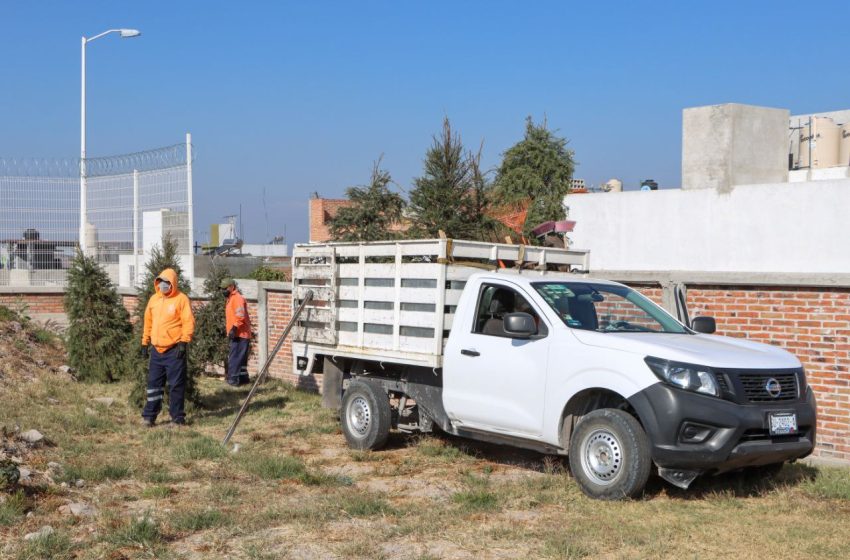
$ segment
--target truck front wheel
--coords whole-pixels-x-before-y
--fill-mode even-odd
[[[391,416],[389,400],[385,392],[372,384],[361,381],[353,381],[343,395],[341,420],[343,432],[350,447],[359,450],[375,450],[383,447],[387,440],[390,428]]]
[[[569,448],[569,459],[571,471],[584,494],[597,499],[614,500],[638,496],[642,491],[649,477],[651,465],[648,438],[636,419],[622,410],[609,408],[591,411],[580,420],[571,436]]]

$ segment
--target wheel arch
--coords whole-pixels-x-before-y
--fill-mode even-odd
[[[559,427],[559,442],[564,451],[568,449],[571,436],[574,428],[582,416],[599,409],[606,408],[613,408],[625,411],[632,415],[643,426],[640,416],[627,398],[616,391],[605,387],[591,387],[578,392],[571,397],[562,409]]]

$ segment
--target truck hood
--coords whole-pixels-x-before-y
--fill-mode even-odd
[[[737,338],[713,335],[699,334],[637,333],[604,333],[574,329],[572,332],[580,342],[587,345],[665,359],[721,368],[768,369],[797,368],[801,366],[799,360],[792,354],[778,347]]]

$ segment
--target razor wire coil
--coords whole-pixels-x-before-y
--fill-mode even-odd
[[[135,171],[143,172],[187,165],[187,144],[181,143],[160,148],[119,155],[85,158],[86,178],[131,174]],[[13,177],[40,177],[63,178],[80,177],[81,171],[80,158],[30,158],[0,157],[0,176]],[[196,159],[195,149],[192,145],[192,160]]]

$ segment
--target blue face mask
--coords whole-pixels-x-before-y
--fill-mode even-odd
[[[159,288],[162,294],[167,294],[171,292],[172,287],[170,283],[166,281],[160,281],[159,286]]]

